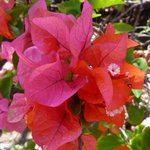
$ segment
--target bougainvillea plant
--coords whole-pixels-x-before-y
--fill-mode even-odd
[[[79,149],[88,150],[94,150],[97,146],[96,137],[86,130],[91,127],[96,123],[103,121],[114,124],[119,127],[123,127],[124,123],[126,110],[125,105],[133,100],[131,93],[132,89],[142,89],[143,85],[145,72],[141,70],[133,65],[126,62],[126,56],[128,48],[134,47],[139,44],[128,38],[127,33],[120,34],[116,34],[113,26],[110,22],[107,26],[106,32],[102,35],[93,40],[92,13],[92,7],[88,0],[85,0],[83,7],[81,16],[76,18],[72,15],[68,15],[60,13],[51,12],[47,10],[45,0],[38,0],[29,10],[24,22],[25,28],[25,32],[16,38],[11,42],[2,42],[2,48],[1,57],[7,60],[1,71],[1,77],[7,71],[15,69],[17,73],[12,82],[19,83],[22,90],[14,94],[11,102],[1,95],[0,106],[0,129],[15,130],[21,132],[27,127],[30,129],[34,140],[43,150],[74,150]],[[8,38],[13,38],[13,35],[8,25],[10,18],[5,12],[15,4],[12,0],[7,7],[2,0],[0,0],[0,23],[2,22],[4,28],[0,28],[0,33]],[[17,54],[20,59],[16,68],[13,63],[13,56]]]

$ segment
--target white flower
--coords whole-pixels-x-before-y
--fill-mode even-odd
[[[113,63],[108,66],[108,70],[111,74],[113,76],[120,74],[120,69],[119,65],[118,65],[114,63]]]
[[[111,117],[113,117],[117,115],[122,113],[123,109],[123,107],[118,108],[120,109],[116,109],[112,111],[107,111],[106,109],[106,114]]]

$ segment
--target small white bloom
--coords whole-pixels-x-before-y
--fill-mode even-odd
[[[114,63],[113,63],[108,66],[108,70],[111,74],[113,76],[120,74],[120,69],[119,65],[118,65]]]
[[[5,70],[13,70],[13,64],[12,63],[8,61],[8,62],[5,63],[2,69]]]
[[[9,3],[9,0],[4,0],[5,3]]]
[[[112,111],[107,111],[106,109],[106,114],[111,117],[113,117],[117,115],[117,114],[121,114],[123,110],[123,107],[118,108],[120,109],[116,109]]]

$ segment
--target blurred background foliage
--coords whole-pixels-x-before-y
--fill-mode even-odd
[[[84,133],[92,133],[96,138],[98,142],[98,150],[150,150],[150,72],[149,68],[150,64],[150,0],[90,0],[93,7],[93,20],[94,38],[104,33],[107,23],[112,22],[116,30],[116,33],[121,33],[128,32],[130,38],[138,42],[139,42],[139,46],[134,49],[129,49],[126,58],[128,62],[133,64],[143,70],[147,71],[147,74],[145,78],[145,84],[143,90],[133,90],[132,94],[134,97],[134,101],[127,105],[126,113],[127,117],[125,124],[123,128],[119,128],[111,124],[105,122],[101,122],[93,124],[92,127],[88,127],[84,129]],[[11,28],[16,37],[24,32],[24,26],[23,19],[27,14],[28,10],[36,0],[32,0],[31,4],[28,0],[16,0],[16,6],[8,12],[11,15],[12,19],[10,23]],[[71,14],[77,17],[80,16],[83,4],[83,0],[47,0],[47,4],[49,11],[60,12],[67,14]],[[21,87],[17,84],[13,84],[13,76],[15,76],[15,72],[8,71],[0,80],[0,91],[5,98],[11,98],[13,94],[17,91],[22,91]],[[35,144],[31,139],[29,130],[25,130],[23,134],[13,140],[11,147],[5,149],[16,150],[33,150],[38,148]],[[10,136],[9,132],[5,131],[4,130],[0,138],[0,150],[4,150],[4,140],[6,135]],[[13,60],[17,67],[18,58],[14,53]],[[0,66],[2,67],[6,60],[0,60]],[[0,37],[0,42],[8,40],[1,36]],[[7,142],[9,141],[7,138]]]

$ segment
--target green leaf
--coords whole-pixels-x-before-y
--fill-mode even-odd
[[[133,131],[126,129],[125,131],[129,139],[131,139],[132,138],[134,133],[133,132]]]
[[[142,150],[150,150],[150,127],[146,127],[143,132],[142,145]]]
[[[137,134],[137,136],[136,134],[132,140],[131,139],[131,144],[132,150],[142,150],[141,147],[142,135],[141,134]]]
[[[141,124],[137,126],[136,127],[134,132],[135,136],[137,134],[141,134],[143,131],[144,127],[145,126]]]
[[[100,124],[102,124],[104,126],[108,128],[112,128],[114,124],[109,123],[105,121],[101,121]]]
[[[47,6],[51,5],[52,1],[53,0],[46,0],[46,2]]]
[[[127,52],[126,59],[126,60],[128,63],[132,63],[133,59],[134,59],[134,55],[133,54],[134,50],[131,48],[129,48]]]
[[[59,4],[58,5],[58,10],[63,13],[67,14],[71,14],[75,16],[79,16],[81,13],[81,9],[80,8],[81,4],[79,0],[70,0],[68,1],[63,2]]]
[[[16,38],[17,37],[20,35],[20,31],[19,28],[15,27],[17,26],[11,25],[10,24],[11,29],[13,32]]]
[[[11,89],[13,84],[13,73],[9,71],[1,78],[0,79],[0,93],[2,93],[3,97],[8,98],[10,98]]]
[[[126,23],[115,23],[113,24],[116,30],[116,33],[121,33],[130,32],[134,31],[134,27]]]
[[[97,122],[93,122],[95,123],[92,123],[90,128],[89,129],[89,130],[92,134],[93,135],[97,138],[100,137],[101,133],[102,132],[98,129],[99,127],[99,123]]]
[[[71,73],[70,71],[65,78],[66,81],[72,81],[73,75],[72,71]]]
[[[124,144],[124,143],[120,137],[115,135],[107,135],[99,139],[98,140],[98,150],[113,150],[117,147],[123,144]]]
[[[17,65],[18,65],[19,58],[16,53],[17,52],[14,52],[13,57],[13,64],[15,68],[16,69],[17,69]]]
[[[90,0],[92,4],[94,9],[98,9],[110,7],[116,5],[124,4],[126,3],[122,0]]]
[[[148,33],[150,32],[150,30],[149,25],[148,27],[147,27],[139,33],[143,34]]]
[[[98,14],[94,11],[93,10],[92,18],[96,18],[101,16],[101,14]]]
[[[17,5],[12,9],[9,11],[9,13],[12,17],[11,23],[12,22],[13,22],[19,19],[20,19],[21,15],[25,15],[27,13],[28,7],[27,5],[23,4],[19,4]]]
[[[35,144],[32,140],[28,140],[24,145],[24,150],[35,150]]]
[[[71,102],[70,100],[69,107],[71,110],[71,111],[74,115],[78,115],[81,111],[81,102],[77,95],[75,95],[74,94],[73,99]]]
[[[142,70],[147,71],[148,67],[148,66],[147,62],[145,58],[138,58],[133,61],[133,65],[134,65],[141,69]]]
[[[15,89],[13,90],[19,91],[17,92],[23,93],[24,91],[20,84],[19,85],[19,81],[18,83],[14,84],[13,88]]]
[[[132,92],[136,98],[140,98],[141,95],[143,91],[141,90],[134,90],[133,88]]]
[[[128,121],[130,124],[137,125],[141,123],[143,121],[145,113],[145,108],[139,108],[136,106],[130,105],[127,110],[128,110],[128,114],[129,116]]]

